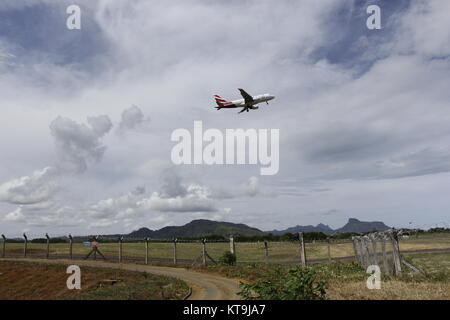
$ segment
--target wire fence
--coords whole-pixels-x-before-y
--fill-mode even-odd
[[[218,263],[227,251],[235,255],[237,263],[288,264],[331,263],[337,261],[354,261],[364,267],[371,265],[378,265],[382,271],[391,274],[399,274],[402,270],[402,266],[408,263],[403,257],[400,251],[400,243],[405,252],[417,250],[426,251],[441,250],[450,252],[450,237],[441,236],[444,240],[435,241],[433,237],[423,238],[403,234],[399,231],[389,230],[384,232],[373,233],[363,236],[358,236],[348,240],[340,240],[334,241],[330,238],[323,240],[304,241],[302,232],[298,234],[298,241],[268,241],[248,242],[236,241],[232,235],[229,240],[208,240],[204,239],[190,240],[166,239],[132,239],[120,237],[112,238],[93,237],[90,241],[77,240],[71,236],[64,238],[52,238],[46,233],[45,238],[29,240],[24,233],[23,239],[8,239],[2,235],[1,252],[1,257],[25,257],[81,259],[105,259],[111,261],[123,262],[130,261],[148,263],[155,261],[176,264],[201,264]]]

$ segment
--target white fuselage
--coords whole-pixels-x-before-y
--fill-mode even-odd
[[[264,94],[253,96],[253,101],[247,104],[247,106],[251,106],[256,105],[263,102],[267,102],[274,99],[276,97],[273,95],[269,94],[265,93],[267,94]],[[245,100],[243,99],[239,99],[237,100],[231,101],[232,104],[237,107],[245,107],[246,105]]]

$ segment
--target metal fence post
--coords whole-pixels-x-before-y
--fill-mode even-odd
[[[119,263],[123,262],[122,261],[122,248],[123,236],[120,236],[118,240],[119,242]]]
[[[147,237],[143,240],[145,240],[145,264],[148,264],[149,250],[149,238]]]
[[[331,243],[330,237],[327,238],[328,248],[328,260],[330,264],[332,262],[331,253],[331,245],[330,241]]]
[[[27,244],[28,240],[27,237],[25,233],[23,233],[24,241],[24,246],[23,251],[24,259],[27,255]]]
[[[202,262],[205,267],[206,265],[206,239],[204,239],[206,238],[202,239]]]
[[[71,234],[69,234],[69,256],[72,261],[73,258],[73,238]]]
[[[47,260],[49,258],[50,246],[50,238],[48,234],[48,233],[45,234],[47,247],[46,250],[46,256]]]
[[[264,245],[265,259],[265,264],[268,264],[268,245],[267,241],[264,241]]]
[[[2,258],[4,258],[6,253],[6,238],[4,234],[1,235],[1,236],[3,239],[3,247],[2,254]]]

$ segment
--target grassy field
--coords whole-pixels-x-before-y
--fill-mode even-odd
[[[382,275],[381,290],[369,290],[366,285],[368,275],[363,268],[351,262],[346,263],[316,264],[309,266],[318,274],[318,280],[326,281],[326,299],[337,300],[431,300],[450,300],[450,253],[423,253],[419,254],[409,254],[405,257],[417,267],[426,272],[425,276],[413,272],[405,268],[402,276],[396,277]],[[240,279],[245,282],[254,282],[259,280],[275,268],[280,268],[287,271],[294,266],[282,265],[272,265],[250,264],[248,265],[239,265],[234,267],[213,265],[205,267],[199,266],[192,268],[199,271],[222,275],[227,277]]]
[[[400,240],[400,250],[442,249],[445,248],[450,248],[450,235],[441,236],[437,238],[426,235],[422,235],[418,238],[412,237],[407,240]],[[269,242],[269,262],[282,262],[299,260],[299,247],[297,243],[293,242]],[[264,247],[263,243],[236,243],[237,261],[254,262],[264,262]],[[201,243],[177,243],[177,257],[180,259],[195,259],[200,256],[201,250]],[[150,243],[150,247],[149,254],[150,258],[160,258],[173,259],[173,243]],[[328,257],[328,245],[324,242],[306,243],[306,253],[308,259],[323,259]],[[145,254],[145,248],[144,243],[123,243],[123,256],[144,258]],[[331,256],[335,258],[349,256],[353,256],[353,247],[351,243],[331,243]],[[229,243],[207,243],[207,250],[210,256],[217,260],[225,251],[229,250]],[[118,256],[118,243],[100,243],[99,248],[104,255],[113,256]],[[51,244],[51,255],[59,254],[64,255],[69,255],[69,244]],[[45,254],[46,244],[40,244],[28,243],[28,249],[30,253],[38,253]],[[18,243],[7,243],[7,253],[14,253],[18,254],[22,253],[23,244]],[[83,246],[81,243],[74,243],[73,250],[74,254],[86,255],[92,248]]]
[[[34,263],[0,261],[0,300],[64,300],[69,299],[98,300],[144,300],[181,299],[188,293],[188,286],[182,281],[166,277],[131,271],[83,267],[82,274],[82,290],[68,290],[66,286],[67,275],[65,266],[53,265],[46,265]],[[103,286],[99,283],[108,279],[120,280],[113,285],[108,284]]]

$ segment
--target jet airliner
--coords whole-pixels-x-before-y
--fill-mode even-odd
[[[232,101],[228,101],[224,99],[218,95],[215,95],[215,100],[218,106],[215,108],[218,110],[222,109],[235,108],[243,108],[239,113],[241,113],[245,111],[249,112],[249,110],[255,110],[260,108],[256,105],[265,101],[267,105],[269,100],[273,100],[276,96],[269,94],[263,94],[255,96],[252,96],[242,89],[238,89],[243,97],[243,99],[236,100]]]

